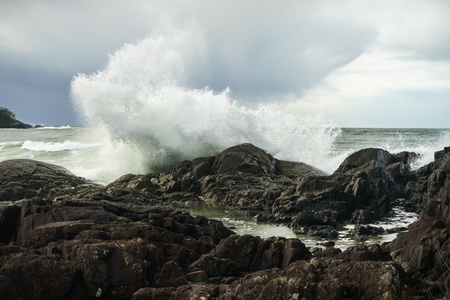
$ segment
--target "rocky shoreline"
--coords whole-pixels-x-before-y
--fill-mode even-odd
[[[431,299],[449,297],[450,244],[449,236],[450,147],[436,153],[434,162],[412,172],[409,166],[417,156],[409,152],[393,154],[381,149],[364,149],[349,156],[333,174],[327,174],[305,163],[281,161],[251,144],[242,144],[228,149],[215,156],[181,162],[170,171],[154,175],[126,175],[104,186],[76,176],[62,167],[31,160],[12,160],[0,162],[0,226],[0,299],[309,299]],[[301,240],[276,237],[265,239],[248,235],[237,235],[218,221],[188,214],[182,209],[200,204],[245,210],[257,220],[286,224],[300,233],[333,240],[343,225],[349,223],[357,225],[361,234],[367,234],[368,224],[389,215],[400,197],[405,210],[420,213],[419,220],[400,233],[392,242],[381,245],[358,245],[342,251],[331,246],[319,251],[308,249]]]

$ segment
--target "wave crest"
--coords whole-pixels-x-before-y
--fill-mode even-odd
[[[145,163],[150,172],[164,169],[181,160],[213,155],[226,148],[242,143],[251,143],[266,150],[278,158],[305,162],[326,170],[325,158],[330,154],[334,140],[340,133],[339,129],[327,123],[321,118],[303,118],[282,112],[276,104],[260,105],[255,108],[246,107],[230,96],[230,90],[216,92],[208,88],[192,88],[193,82],[202,82],[196,69],[201,68],[205,61],[204,41],[199,33],[187,30],[172,36],[150,37],[134,45],[127,45],[109,57],[109,62],[106,68],[94,74],[78,74],[72,81],[72,100],[89,123],[102,126],[107,129],[112,143],[125,143],[146,157]]]
[[[22,144],[21,149],[25,150],[43,152],[57,152],[77,150],[82,150],[101,146],[101,144],[89,144],[71,141],[57,142],[35,142],[28,140]]]

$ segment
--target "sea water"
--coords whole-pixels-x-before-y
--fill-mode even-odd
[[[204,67],[207,63],[207,48],[200,31],[186,29],[170,35],[150,36],[135,44],[128,44],[109,56],[108,62],[103,69],[91,74],[75,74],[71,84],[71,99],[84,127],[48,127],[22,130],[16,129],[0,129],[0,161],[16,158],[35,159],[64,166],[77,175],[91,179],[99,183],[106,184],[127,173],[156,173],[167,170],[182,160],[215,155],[229,147],[242,143],[252,143],[268,152],[278,159],[304,162],[329,173],[333,172],[346,157],[353,152],[368,147],[382,148],[394,153],[402,151],[414,151],[420,155],[413,168],[417,168],[432,161],[434,152],[450,145],[450,129],[370,129],[340,128],[321,116],[302,116],[290,114],[278,106],[275,98],[273,103],[247,105],[232,96],[232,87],[219,91],[208,88],[208,73]],[[285,227],[271,227],[268,223],[263,225],[222,210],[215,218],[221,218],[238,232],[251,232],[261,236],[276,235],[292,236],[293,232]]]
[[[112,142],[108,135],[103,129],[94,127],[48,127],[32,129],[0,129],[0,161],[19,158],[33,159],[55,164],[65,167],[75,174],[103,184],[110,182],[127,173],[142,174],[149,171],[146,165],[148,158],[144,153],[139,152],[139,148],[118,141]],[[442,149],[450,144],[450,129],[376,129],[342,128],[334,139],[328,153],[322,153],[322,167],[331,174],[347,156],[355,151],[369,147],[383,148],[393,153],[404,151],[413,151],[419,154],[420,159],[414,164],[412,168],[418,168],[432,161],[434,157],[434,152]],[[243,212],[235,212],[224,209],[198,208],[188,210],[194,214],[200,214],[220,220],[226,225],[238,233],[255,235],[265,238],[272,236],[283,236],[289,238],[298,236],[308,247],[317,247],[323,241],[320,239],[297,235],[285,225],[280,225],[257,222]],[[417,219],[417,215],[406,212],[400,207],[395,207],[395,216],[373,225],[389,229],[395,227],[405,227]],[[349,235],[353,225],[346,225],[341,229],[339,238],[336,242],[336,246],[343,249],[358,242],[355,238]],[[371,238],[365,242],[383,242],[392,240],[397,234],[388,234]]]
[[[72,171],[75,175],[87,178],[102,184],[106,184],[127,173],[141,174],[148,173],[154,173],[148,163],[149,159],[146,155],[146,151],[141,151],[140,147],[124,142],[112,141],[105,129],[94,127],[66,127],[47,127],[31,129],[0,129],[0,161],[19,158],[33,159],[60,165]],[[403,151],[410,151],[419,154],[419,159],[413,163],[412,168],[416,169],[434,160],[434,153],[450,145],[450,129],[410,129],[368,128],[364,129],[356,128],[341,128],[338,135],[324,136],[332,141],[326,152],[317,152],[312,146],[305,158],[300,157],[296,158],[291,156],[291,160],[305,162],[331,174],[348,155],[361,149],[372,147],[385,149],[392,153],[397,153]],[[209,150],[211,155],[217,155],[222,149],[218,148],[214,151]],[[274,156],[280,159],[287,159],[275,153]],[[309,159],[315,155],[321,156],[314,159]],[[199,152],[198,157],[206,153]]]

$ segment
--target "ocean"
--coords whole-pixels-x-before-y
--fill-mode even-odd
[[[159,173],[170,168],[180,161],[215,155],[229,147],[244,143],[251,143],[281,160],[298,161],[309,164],[331,174],[349,154],[361,149],[371,147],[382,148],[391,152],[413,151],[420,155],[413,168],[418,168],[432,161],[434,152],[450,145],[450,129],[393,129],[340,128],[320,116],[313,117],[290,114],[275,102],[255,104],[258,99],[244,101],[233,95],[232,88],[219,89],[208,86],[210,74],[204,73],[200,65],[205,64],[203,48],[192,41],[200,36],[198,32],[186,30],[172,36],[157,36],[149,37],[135,44],[127,44],[113,54],[108,56],[108,62],[103,69],[91,74],[76,74],[71,83],[70,96],[74,109],[85,127],[47,127],[23,130],[15,129],[0,129],[0,161],[16,158],[25,158],[43,161],[63,166],[77,175],[105,185],[125,174]],[[220,219],[240,233],[250,233],[262,236],[281,235],[289,237],[295,234],[287,227],[256,223],[232,212],[207,210],[194,212]],[[397,223],[412,219],[405,215]]]
[[[102,127],[48,127],[32,129],[0,129],[0,161],[19,158],[34,159],[63,166],[78,176],[84,177],[102,184],[108,183],[127,173],[139,174],[160,171],[163,164],[167,169],[171,166],[154,160],[160,157],[142,148],[144,142],[134,138],[119,140],[112,138],[112,134]],[[432,161],[434,157],[434,152],[450,145],[450,129],[408,129],[334,128],[313,129],[322,139],[326,139],[323,144],[316,144],[306,140],[300,143],[309,146],[301,151],[293,150],[291,155],[285,155],[290,149],[271,154],[278,158],[306,162],[331,174],[349,154],[361,149],[371,147],[381,148],[394,153],[405,151],[414,151],[421,156],[412,167],[416,169]],[[219,209],[194,208],[189,210],[192,214],[201,214],[211,218],[219,219],[238,233],[245,233],[267,237],[273,236],[298,237],[309,247],[315,247],[321,243],[320,239],[296,235],[288,226],[263,223],[258,223],[243,213]],[[394,217],[372,225],[387,228],[406,226],[417,219],[416,214],[405,212],[399,206]],[[340,233],[336,246],[343,249],[357,242],[348,232],[354,227],[347,224]],[[205,143],[207,149],[199,152],[198,157],[207,153],[213,155],[224,149]],[[395,233],[371,238],[367,242],[379,242],[389,241],[395,238]],[[195,154],[191,153],[183,155],[182,147],[177,150],[180,158],[194,158]],[[310,133],[295,136],[308,139]],[[132,140],[140,141],[131,145]],[[305,156],[295,158],[300,154]]]
[[[34,159],[63,166],[71,171],[76,175],[87,178],[102,184],[108,183],[127,173],[141,174],[146,173],[156,173],[164,169],[158,161],[158,156],[141,147],[145,142],[131,143],[136,137],[121,141],[112,139],[110,134],[103,127],[65,127],[47,127],[32,129],[0,129],[0,161],[18,158]],[[306,141],[295,141],[294,146],[300,144],[305,145],[304,149],[290,149],[288,144],[283,146],[287,148],[274,153],[260,145],[256,145],[278,158],[308,163],[328,173],[332,173],[347,156],[360,149],[372,147],[385,149],[392,153],[397,153],[403,151],[412,151],[417,153],[421,156],[412,167],[416,169],[434,160],[434,152],[450,145],[450,129],[385,129],[363,128],[333,128],[317,129],[315,133],[321,133],[320,138],[324,139],[323,143],[314,139],[315,143],[308,142],[309,134],[296,135],[297,139],[302,138]],[[197,156],[193,153],[179,154],[180,159],[192,159],[207,154],[214,155],[227,148],[205,144],[206,150],[200,151]],[[157,151],[167,151],[169,147],[162,145]],[[182,145],[177,151],[183,153]],[[292,150],[291,156],[285,154]],[[171,168],[169,163],[165,168]]]

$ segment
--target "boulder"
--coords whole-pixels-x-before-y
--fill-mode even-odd
[[[217,174],[222,174],[232,170],[236,170],[244,173],[257,174],[270,174],[275,172],[276,168],[276,160],[269,154],[263,150],[251,144],[242,144],[227,149],[216,156],[212,168]]]
[[[330,175],[325,172],[316,168],[305,163],[299,162],[293,162],[280,160],[276,159],[276,174],[292,178],[311,176],[323,176]]]
[[[374,148],[368,148],[357,151],[349,156],[343,161],[335,172],[338,173],[345,173],[352,170],[357,169],[362,167],[368,163],[370,163],[375,167],[379,167],[383,168],[395,161],[394,156],[387,151],[382,149]]]
[[[84,184],[92,184],[92,182],[76,176],[66,169],[62,167],[55,165],[37,161],[25,159],[14,159],[0,162],[0,201],[8,201],[12,202],[22,199],[36,197],[34,196],[47,197],[52,196],[62,190],[66,190]]]

